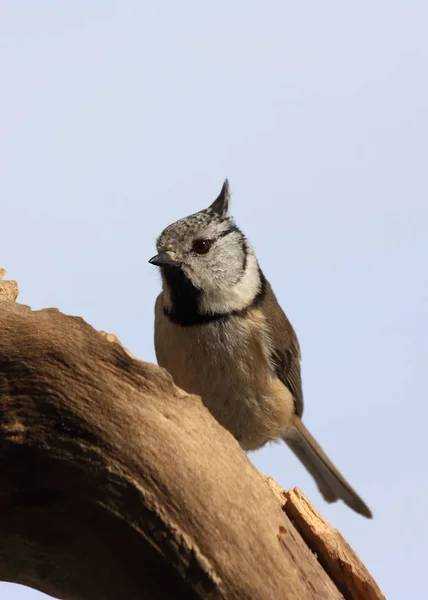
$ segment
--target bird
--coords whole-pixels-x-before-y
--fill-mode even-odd
[[[162,282],[162,289],[155,301],[154,347],[158,364],[169,372],[175,384],[187,392],[199,395],[203,403],[219,423],[233,435],[245,452],[257,450],[269,442],[283,440],[313,477],[321,494],[328,503],[340,500],[362,516],[373,518],[370,509],[335,466],[302,421],[304,404],[302,387],[300,346],[296,333],[278,301],[260,266],[253,247],[230,214],[231,198],[229,183],[226,179],[217,198],[206,208],[176,221],[166,227],[156,240],[157,254],[148,261],[159,268]]]

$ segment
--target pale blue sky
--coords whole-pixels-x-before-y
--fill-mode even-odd
[[[425,378],[428,358],[428,118],[427,39],[428,3],[421,1],[260,1],[164,2],[72,0],[0,1],[1,134],[0,139],[0,263],[21,285],[20,301],[36,308],[55,306],[69,314],[80,315],[97,328],[113,332],[139,357],[153,362],[153,303],[159,288],[158,274],[146,261],[154,254],[154,239],[165,225],[212,202],[227,175],[233,192],[232,212],[254,245],[263,268],[298,333],[302,345],[306,424],[374,511],[374,521],[365,520],[341,504],[326,505],[309,476],[284,445],[271,446],[250,456],[256,465],[286,488],[299,486],[356,550],[390,600],[421,597],[425,576],[428,525],[426,507],[428,492],[426,426],[428,415]],[[26,588],[0,583],[1,600],[36,600],[44,596]]]

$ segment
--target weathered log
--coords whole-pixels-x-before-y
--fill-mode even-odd
[[[54,309],[36,311],[12,301],[17,297],[16,283],[1,280],[0,285],[0,543],[0,580],[24,584],[64,600],[123,600],[179,598],[275,599],[327,599],[350,598],[344,581],[339,587],[304,540],[283,509],[282,491],[273,494],[262,475],[254,467],[232,436],[215,421],[199,399],[177,388],[165,370],[132,357],[113,336],[102,335],[80,318],[67,316]]]

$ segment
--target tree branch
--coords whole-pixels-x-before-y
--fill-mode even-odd
[[[231,435],[217,423],[197,398],[178,389],[164,369],[135,359],[112,338],[96,331],[80,318],[66,316],[55,309],[35,311],[11,301],[18,295],[14,282],[0,282],[0,308],[0,579],[24,584],[64,600],[116,600],[148,598],[325,599],[334,600],[343,597],[284,512],[274,494]]]

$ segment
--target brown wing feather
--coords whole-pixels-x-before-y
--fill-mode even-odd
[[[278,378],[284,383],[291,392],[294,398],[296,414],[301,418],[303,411],[303,398],[301,377],[300,362],[301,354],[298,340],[295,332],[287,317],[280,306],[272,289],[269,283],[266,281],[266,293],[263,301],[260,307],[266,317],[270,331],[270,335],[273,345],[272,354],[272,358]]]

